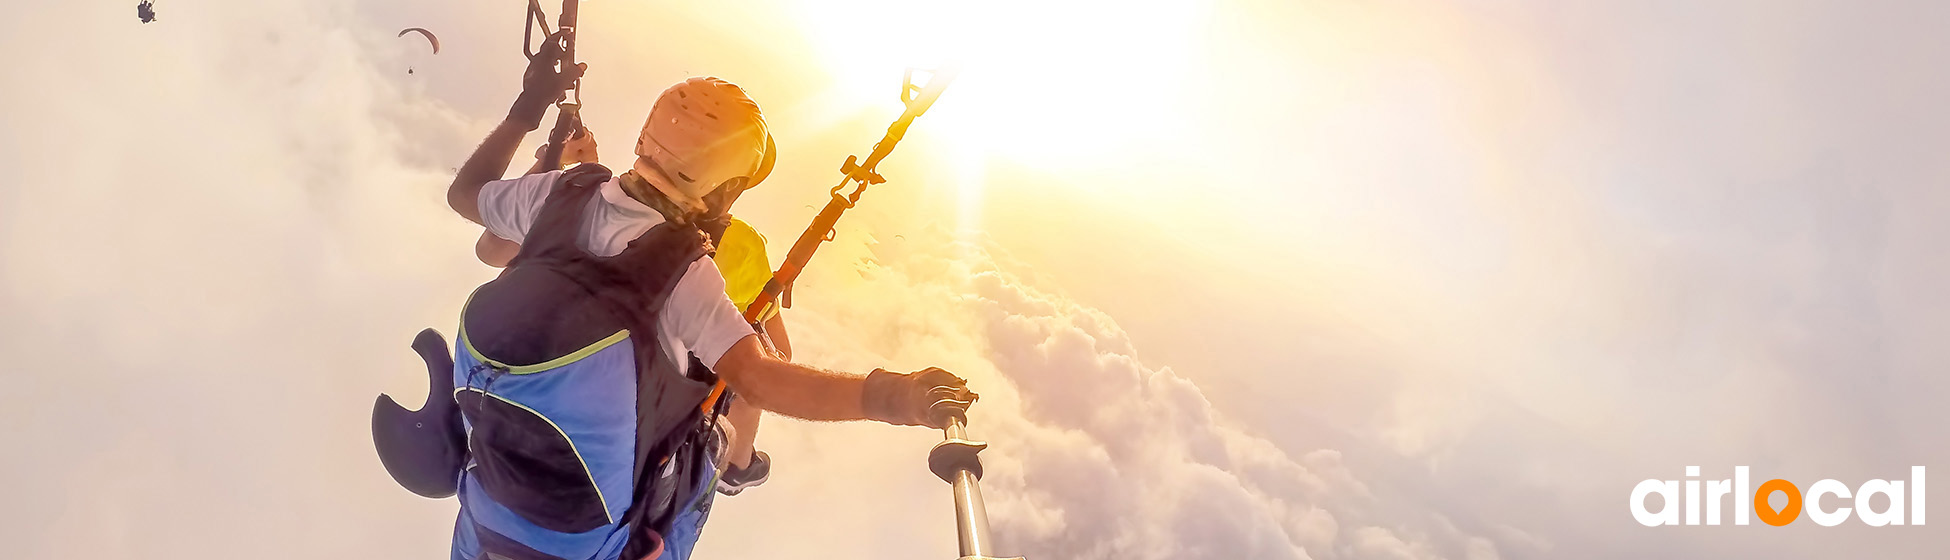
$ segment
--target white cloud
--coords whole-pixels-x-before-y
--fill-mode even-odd
[[[843,289],[826,279],[814,305],[796,311],[795,319],[845,312],[846,321],[831,328],[856,333],[895,328],[900,342],[874,349],[896,361],[921,360],[968,374],[985,396],[976,413],[974,429],[991,442],[985,491],[1003,553],[1064,558],[1394,558],[1495,558],[1492,541],[1461,533],[1438,516],[1411,503],[1382,504],[1334,449],[1314,449],[1295,456],[1235,425],[1214,409],[1197,386],[1167,368],[1143,363],[1125,332],[1109,316],[1023,279],[984,241],[958,241],[936,230],[860,252],[845,237],[821,256],[826,267],[850,259],[863,283]]]
[[[14,387],[0,396],[0,447],[10,450],[1,470],[11,487],[0,514],[0,534],[21,558],[236,556],[315,558],[371,555],[376,551],[440,551],[452,503],[402,500],[373,459],[363,426],[373,392],[415,366],[403,343],[421,317],[450,315],[479,269],[466,263],[469,234],[446,215],[438,192],[448,170],[425,154],[465,150],[467,120],[391,81],[334,7],[311,2],[241,2],[228,5],[163,3],[160,21],[143,27],[122,3],[47,3],[13,6],[0,46],[20,55],[0,95],[6,126],[0,129],[0,162],[10,169],[0,197],[0,352],[13,357],[6,375]]]

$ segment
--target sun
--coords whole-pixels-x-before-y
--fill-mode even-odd
[[[1120,164],[1132,142],[1167,142],[1179,131],[1171,116],[1192,84],[1183,83],[1200,65],[1208,4],[1206,0],[1118,2],[1095,0],[1000,0],[981,2],[870,0],[781,0],[788,3],[818,51],[817,59],[837,77],[840,97],[883,104],[893,91],[890,78],[905,68],[932,68],[950,60],[959,61],[964,71],[926,118],[928,127],[957,145],[950,148],[959,160],[976,160],[971,154],[1006,158],[1016,163],[1055,169]]]

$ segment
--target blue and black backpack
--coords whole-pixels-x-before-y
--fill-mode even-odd
[[[455,529],[453,558],[531,560],[641,558],[657,549],[688,489],[695,488],[712,433],[709,412],[722,406],[703,406],[716,378],[696,357],[668,355],[657,320],[674,285],[696,259],[710,255],[711,243],[697,227],[666,222],[652,228],[614,257],[595,257],[576,244],[584,209],[611,175],[607,169],[590,163],[564,173],[546,199],[517,256],[499,277],[477,288],[465,306],[446,385],[435,378],[434,390],[451,391],[452,400],[432,398],[419,412],[407,412],[383,395],[374,413],[375,441],[388,468],[407,489],[433,497],[458,494],[463,507]],[[416,346],[434,369],[437,364],[424,334]]]

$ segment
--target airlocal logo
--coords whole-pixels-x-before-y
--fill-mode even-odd
[[[1907,524],[1921,526],[1925,524],[1925,467],[1913,465],[1907,486],[1909,499],[1905,508],[1905,481],[1869,480],[1852,490],[1838,480],[1824,479],[1809,486],[1805,495],[1805,509],[1810,519],[1820,526],[1835,526],[1844,522],[1854,513],[1864,524],[1876,527]],[[1750,517],[1756,517],[1769,526],[1785,526],[1797,520],[1804,510],[1804,493],[1790,481],[1775,479],[1761,483],[1757,490],[1749,493],[1749,467],[1737,466],[1732,480],[1705,480],[1705,525],[1721,525],[1723,498],[1732,494],[1733,525],[1748,525]],[[1646,526],[1681,525],[1681,511],[1683,507],[1685,525],[1701,525],[1701,480],[1684,480],[1684,500],[1679,499],[1681,481],[1648,479],[1639,483],[1632,491],[1630,505],[1635,520]],[[1830,495],[1841,500],[1854,499],[1854,507],[1824,507],[1823,498]],[[1659,512],[1647,510],[1647,497],[1653,494],[1659,494],[1665,503]],[[1871,496],[1884,495],[1889,503],[1882,511],[1873,510]],[[1786,496],[1785,506],[1777,509],[1770,506],[1770,497],[1778,493]],[[1700,467],[1686,466],[1686,477],[1700,477]]]

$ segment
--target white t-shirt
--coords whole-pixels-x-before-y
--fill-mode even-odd
[[[688,370],[687,352],[698,357],[701,362],[714,368],[722,356],[737,342],[755,333],[725,293],[726,285],[712,258],[700,258],[692,263],[673,288],[659,321],[664,338],[660,341],[682,370]],[[599,187],[599,196],[589,198],[577,238],[578,246],[602,258],[617,255],[633,240],[665,220],[660,213],[625,194],[614,177]],[[478,196],[479,212],[488,231],[501,238],[522,243],[562,170],[485,183]]]

